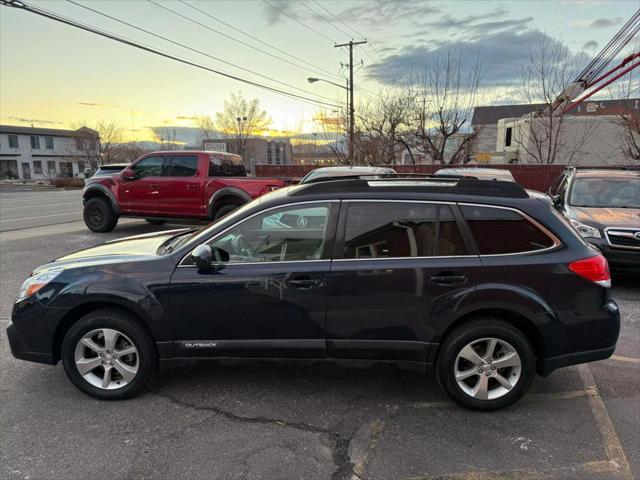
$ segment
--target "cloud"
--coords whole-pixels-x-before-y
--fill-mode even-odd
[[[589,50],[597,48],[598,44],[596,41],[592,40],[590,40],[585,43],[582,48],[584,50]]]
[[[433,20],[420,23],[421,27],[427,27],[432,31],[447,31],[454,30],[458,31],[462,29],[473,28],[474,25],[483,20],[494,19],[506,15],[507,11],[504,7],[501,6],[490,12],[479,15],[469,15],[462,17],[454,17],[448,14],[444,14]]]
[[[278,23],[282,20],[287,20],[287,15],[296,18],[298,17],[295,11],[296,2],[292,0],[270,0],[270,3],[265,2],[264,8],[266,19],[268,25],[274,25]]]
[[[600,18],[592,20],[588,20],[578,19],[570,22],[571,26],[576,28],[591,29],[601,29],[619,25],[624,21],[624,17],[615,17],[613,18]]]
[[[440,13],[440,9],[435,6],[430,2],[422,0],[370,0],[358,2],[352,7],[346,9],[337,14],[338,17],[346,21],[366,24],[369,26],[379,26],[394,22],[403,19],[416,20]]]
[[[34,118],[29,118],[14,116],[4,116],[4,118],[8,119],[22,123],[35,124],[58,125],[64,124],[60,121],[49,120]]]
[[[522,62],[530,47],[539,43],[544,40],[551,48],[558,46],[558,42],[538,30],[529,30],[522,32],[506,30],[481,37],[473,40],[467,39],[456,40],[446,43],[440,43],[434,47],[420,46],[405,47],[396,54],[388,56],[382,61],[369,67],[368,75],[371,79],[376,80],[384,84],[392,84],[401,81],[411,80],[412,72],[418,72],[435,67],[437,59],[450,52],[454,52],[459,55],[464,74],[471,70],[464,71],[467,65],[470,70],[478,61],[482,69],[484,83],[493,86],[504,86],[513,85],[519,82],[520,78]],[[565,46],[559,46],[564,52],[569,53]]]
[[[198,118],[197,116],[187,116],[179,115],[181,116],[176,116],[176,119],[179,120],[190,120],[194,121],[199,119]]]
[[[76,104],[85,107],[90,107],[103,108],[101,107],[116,108],[117,110],[118,106],[117,105],[100,103],[87,101],[81,101]]]

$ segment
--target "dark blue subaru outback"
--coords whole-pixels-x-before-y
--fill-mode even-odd
[[[61,361],[69,378],[81,391],[102,399],[123,399],[142,391],[161,361],[207,358],[223,363],[264,359],[310,363],[328,361],[352,367],[386,363],[420,371],[433,369],[443,389],[458,403],[477,410],[492,410],[512,404],[527,391],[536,373],[545,375],[560,367],[607,358],[614,352],[620,325],[618,308],[609,295],[610,277],[606,260],[572,229],[549,202],[514,183],[458,177],[393,177],[387,178],[364,177],[331,179],[282,189],[261,197],[202,230],[177,230],[122,239],[65,256],[36,269],[23,284],[7,330],[12,352],[16,358],[51,364]]]

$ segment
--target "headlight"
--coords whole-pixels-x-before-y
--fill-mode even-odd
[[[31,296],[37,292],[49,283],[60,274],[63,270],[54,270],[41,273],[33,276],[24,281],[20,289],[18,300],[21,300]]]
[[[571,219],[570,222],[571,224],[582,237],[587,238],[602,238],[600,231],[597,228],[584,224],[573,219]]]

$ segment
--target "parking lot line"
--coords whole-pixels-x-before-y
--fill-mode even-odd
[[[81,213],[79,212],[67,212],[69,213],[51,214],[42,216],[28,217],[13,219],[4,220],[0,220],[0,223],[11,222],[29,220],[39,219],[59,216],[78,215]]]
[[[610,357],[611,360],[623,362],[638,364],[640,364],[640,359],[638,358],[629,357],[623,356],[614,355]]]
[[[595,391],[597,394],[589,396],[589,402],[594,418],[603,438],[604,446],[608,459],[613,471],[626,480],[631,480],[632,476],[627,458],[605,404],[601,396],[595,379],[588,365],[586,364],[577,365],[578,372],[583,383],[586,389]]]

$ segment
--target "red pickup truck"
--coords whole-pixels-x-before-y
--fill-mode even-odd
[[[240,156],[222,152],[185,150],[156,152],[142,156],[118,173],[111,175],[94,177],[86,180],[83,193],[84,221],[88,228],[95,232],[107,232],[115,228],[119,217],[142,217],[152,224],[160,224],[172,219],[216,220],[247,202],[263,194],[284,186],[284,180],[264,178],[248,178]]]

